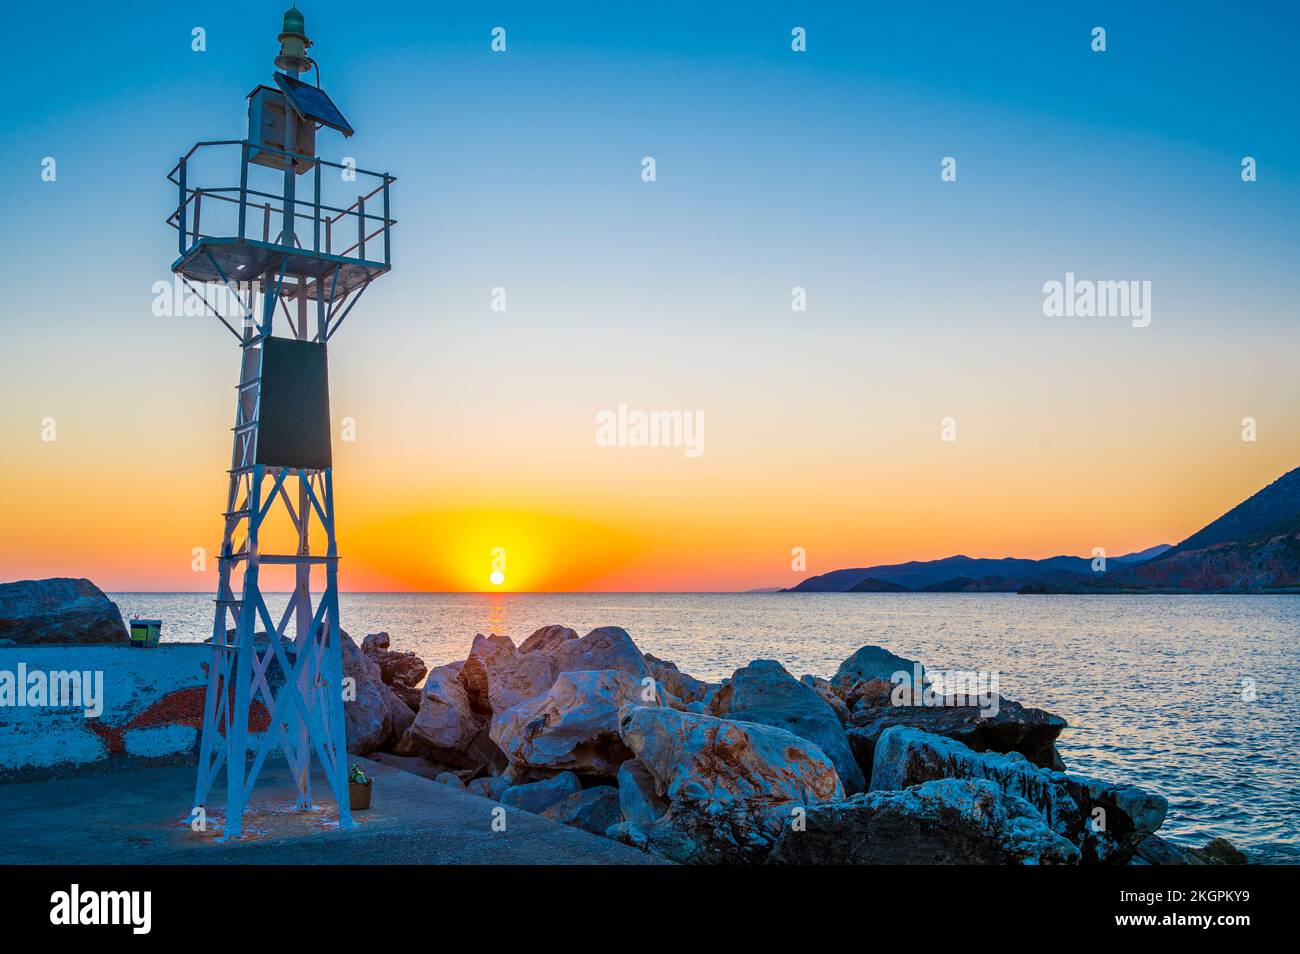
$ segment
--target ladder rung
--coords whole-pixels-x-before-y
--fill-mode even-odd
[[[258,563],[278,565],[292,565],[301,563],[310,564],[323,564],[337,561],[339,557],[323,555],[316,556],[310,555],[266,554],[261,554]],[[232,561],[242,561],[248,559],[248,554],[244,552],[232,555]]]

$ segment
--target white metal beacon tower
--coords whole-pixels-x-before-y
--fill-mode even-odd
[[[167,222],[179,231],[179,256],[171,268],[210,313],[238,339],[241,357],[233,440],[194,806],[203,809],[224,765],[227,784],[224,838],[240,837],[248,798],[268,755],[280,748],[297,787],[297,808],[312,809],[311,771],[314,754],[329,780],[342,828],[353,824],[349,809],[326,344],[373,280],[390,270],[390,175],[359,170],[350,158],[336,164],[314,156],[316,131],[324,126],[350,137],[354,130],[322,88],[302,15],[295,6],[284,15],[273,85],[258,85],[248,96],[248,138],[196,143],[167,175],[179,191],[179,202]],[[258,582],[263,566],[292,568],[291,596],[275,619]],[[258,535],[275,543],[277,525],[286,552],[263,552]],[[315,84],[298,79],[315,68]]]

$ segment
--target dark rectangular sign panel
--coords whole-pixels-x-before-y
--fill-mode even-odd
[[[302,469],[324,469],[332,466],[326,347],[323,343],[271,337],[262,342],[261,397],[259,411],[256,461],[264,465]]]

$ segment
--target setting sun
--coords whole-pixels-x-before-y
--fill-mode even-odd
[[[492,585],[499,586],[503,584],[505,580],[505,577],[503,573],[499,571],[493,571],[489,578]]]

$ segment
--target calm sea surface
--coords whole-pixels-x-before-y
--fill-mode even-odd
[[[997,671],[1003,696],[1063,715],[1069,722],[1059,745],[1070,769],[1155,790],[1171,801],[1164,835],[1195,845],[1223,834],[1258,861],[1300,863],[1300,597],[1036,596],[937,594],[347,594],[341,598],[342,625],[358,640],[368,632],[388,631],[394,648],[417,652],[430,666],[465,658],[474,633],[501,632],[519,642],[542,624],[563,623],[582,633],[601,625],[623,626],[643,650],[674,661],[696,677],[717,681],[755,658],[777,658],[794,674],[831,675],[843,659],[862,644],[879,644],[932,668]],[[212,606],[209,594],[116,594],[122,612],[164,619],[164,639],[201,641],[210,634]],[[1245,681],[1254,680],[1255,701],[1243,701]],[[273,614],[286,601],[271,599]]]

